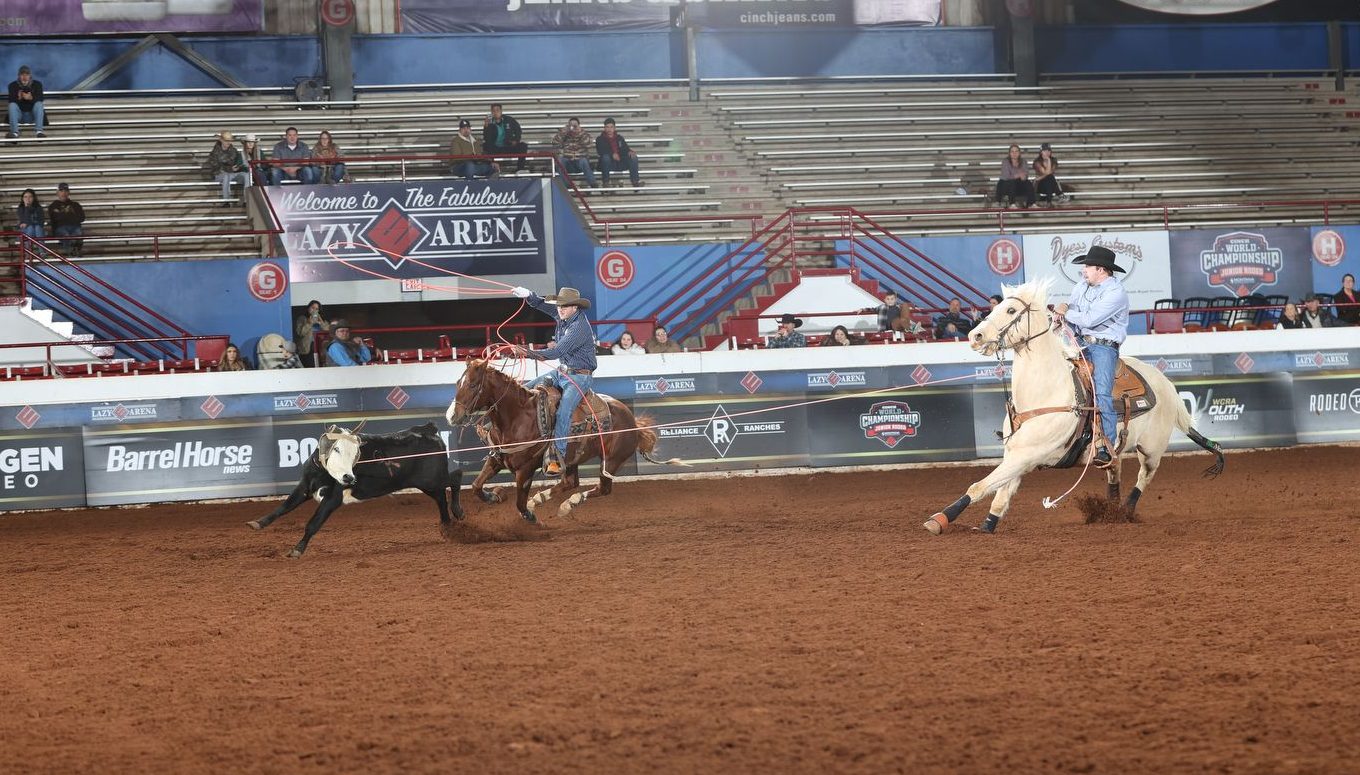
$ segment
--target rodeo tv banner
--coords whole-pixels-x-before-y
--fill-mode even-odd
[[[0,511],[85,506],[85,487],[80,427],[8,432],[0,436]]]
[[[537,274],[547,272],[543,181],[536,178],[521,180],[470,181],[450,180],[266,187],[265,191],[284,230],[283,243],[289,259],[290,278],[295,282],[431,277],[450,272],[478,275]]]

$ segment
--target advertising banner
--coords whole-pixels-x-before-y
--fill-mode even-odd
[[[289,274],[293,282],[412,278],[456,272],[475,275],[540,274],[546,271],[546,241],[542,179],[530,180],[383,182],[330,185],[265,187],[266,193],[284,229],[283,244],[289,258]]]
[[[270,419],[219,421],[207,424],[120,427],[108,429],[84,428],[84,470],[88,504],[93,506],[251,496],[274,493],[274,446]]]
[[[807,406],[809,428],[808,441],[813,466],[872,465],[894,463],[968,459],[975,455],[972,397],[968,389],[906,390]]]
[[[278,493],[290,492],[300,479],[303,465],[316,451],[321,434],[332,424],[352,430],[364,421],[361,434],[389,434],[433,422],[446,445],[456,444],[458,432],[449,428],[439,412],[418,413],[391,414],[383,416],[359,416],[351,414],[335,414],[288,418],[275,418],[272,424],[274,448],[274,481]],[[468,445],[473,446],[481,443],[473,433],[467,433]],[[484,452],[475,457],[475,465],[479,468]]]
[[[700,471],[772,468],[808,465],[808,415],[804,408],[777,408],[803,400],[798,394],[777,399],[732,397],[658,400],[642,398],[636,399],[634,411],[652,418],[661,425],[683,424],[659,428],[658,458],[680,457]],[[638,472],[644,474],[676,473],[676,468],[655,465],[639,460]]]
[[[0,436],[0,511],[85,506],[85,485],[80,428],[61,428],[48,430],[7,432]]]
[[[1168,233],[1164,231],[1128,231],[1124,232],[1075,232],[1055,234],[1027,234],[1023,236],[1024,276],[1027,280],[1054,276],[1055,282],[1050,294],[1050,301],[1055,304],[1066,301],[1072,289],[1081,279],[1081,266],[1072,263],[1073,259],[1085,254],[1093,246],[1102,246],[1115,253],[1117,265],[1126,271],[1119,276],[1128,294],[1133,310],[1153,308],[1157,300],[1171,297],[1173,287]]]
[[[1312,289],[1317,292],[1336,293],[1341,289],[1345,274],[1360,275],[1360,226],[1318,226],[1311,229]]]
[[[1347,374],[1328,374],[1296,375],[1293,380],[1294,417],[1298,443],[1331,443],[1360,440],[1360,374],[1352,372]]]
[[[1283,294],[1297,300],[1312,290],[1312,251],[1309,228],[1304,227],[1243,230],[1223,230],[1203,229],[1174,231],[1170,236],[1173,297],[1177,298],[1262,295]]]
[[[1226,447],[1288,446],[1296,443],[1291,377],[1287,374],[1270,374],[1251,377],[1174,380],[1180,397],[1189,410],[1199,432]],[[1179,431],[1173,432],[1170,450],[1177,451],[1199,449]]]
[[[261,30],[264,0],[0,0],[0,35],[49,35],[111,33],[257,32]]]

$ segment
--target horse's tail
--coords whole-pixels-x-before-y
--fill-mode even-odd
[[[653,456],[658,440],[655,420],[648,415],[639,415],[635,417],[639,452],[647,461],[660,465],[690,466],[682,458],[673,458],[666,460],[659,460]]]
[[[1203,472],[1203,476],[1207,478],[1213,478],[1222,473],[1225,467],[1225,461],[1220,444],[1204,436],[1195,429],[1192,417],[1184,401],[1178,398],[1176,405],[1177,412],[1175,421],[1178,428],[1200,447],[1214,454],[1217,461]]]

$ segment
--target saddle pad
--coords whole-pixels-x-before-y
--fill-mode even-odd
[[[1151,410],[1156,405],[1156,397],[1143,377],[1135,370],[1129,367],[1126,361],[1121,358],[1116,371],[1114,387],[1112,391],[1116,413],[1122,417],[1125,413],[1126,400],[1131,412],[1130,420]],[[1090,362],[1083,359],[1074,359],[1073,363],[1081,375],[1077,381],[1081,400],[1078,402],[1084,405],[1091,403],[1092,367]]]
[[[574,410],[569,432],[573,435],[601,430],[607,431],[612,429],[612,417],[607,401],[612,400],[609,396],[592,392],[586,394],[585,398]],[[537,403],[539,428],[542,436],[546,438],[553,436],[561,393],[557,388],[550,386],[540,386],[538,390],[539,396]]]

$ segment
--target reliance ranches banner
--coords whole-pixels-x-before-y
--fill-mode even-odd
[[[432,277],[453,272],[482,276],[545,273],[547,262],[542,179],[463,181],[449,180],[266,187],[265,192],[284,231],[282,238],[292,282],[340,281]]]
[[[80,428],[59,428],[28,431],[9,431],[0,436],[0,511],[85,506],[85,487]]]

